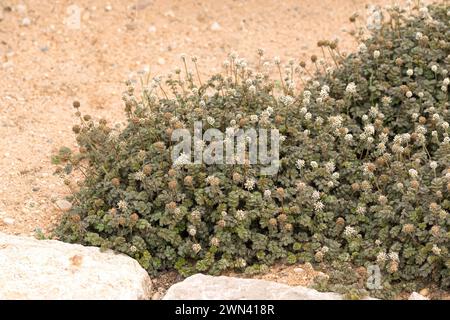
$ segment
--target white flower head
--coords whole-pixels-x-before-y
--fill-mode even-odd
[[[240,221],[244,220],[246,217],[246,212],[242,210],[237,210],[236,213],[236,219]]]
[[[325,169],[326,169],[328,173],[332,174],[333,173],[335,169],[335,165],[334,162],[330,161],[326,163],[325,164]]]
[[[396,262],[400,261],[399,260],[399,256],[398,253],[394,252],[390,252],[389,255],[388,254],[390,260]]]
[[[379,252],[377,255],[376,259],[378,263],[380,263],[384,262],[388,260],[388,255],[384,252]]]
[[[138,181],[142,181],[144,180],[146,176],[143,171],[139,171],[134,174],[134,179]]]
[[[314,204],[314,210],[319,212],[323,210],[324,208],[324,204],[320,201],[316,202]]]
[[[249,180],[248,178],[244,184],[244,187],[248,190],[250,191],[254,189],[256,182],[254,179],[250,178]]]
[[[432,248],[432,251],[435,255],[439,255],[437,256],[441,255],[441,250],[435,243]]]
[[[431,161],[430,164],[430,168],[434,170],[438,167],[438,165],[436,161]]]
[[[344,233],[344,236],[349,237],[351,237],[357,234],[357,232],[355,228],[351,226],[346,226],[343,233]]]
[[[411,169],[407,172],[409,172],[409,175],[412,176],[410,177],[414,179],[417,178],[418,174],[418,173],[415,169]]]
[[[213,117],[209,116],[206,118],[207,123],[211,125],[211,126],[214,125],[215,121],[215,119]]]
[[[194,252],[195,253],[199,253],[197,252],[201,251],[202,248],[200,244],[197,243],[192,245],[192,249]]]
[[[346,87],[346,92],[349,94],[356,94],[357,90],[357,87],[355,83],[354,82],[350,82]]]
[[[366,207],[362,206],[358,206],[356,210],[357,213],[361,215],[364,215],[366,212]]]
[[[197,231],[195,227],[194,226],[190,226],[189,225],[188,230],[189,235],[194,236],[196,235]]]
[[[312,199],[316,200],[320,199],[320,192],[316,190],[312,193],[312,196],[311,194]]]
[[[301,159],[298,159],[296,162],[296,166],[298,170],[301,170],[305,165],[305,161]]]
[[[117,205],[119,209],[123,211],[128,209],[128,205],[126,201],[124,200],[120,200]]]

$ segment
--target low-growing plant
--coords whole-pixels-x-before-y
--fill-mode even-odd
[[[73,127],[79,146],[79,153],[64,149],[53,161],[67,163],[58,172],[70,173],[76,167],[86,176],[79,191],[72,195],[74,208],[64,216],[56,234],[63,240],[114,249],[134,257],[151,273],[175,267],[183,275],[199,272],[219,273],[232,267],[252,273],[263,271],[278,259],[288,263],[307,262],[334,264],[336,277],[365,278],[338,271],[339,265],[359,267],[360,274],[372,265],[381,269],[380,289],[391,289],[396,285],[413,289],[423,282],[432,281],[447,289],[450,285],[449,224],[450,160],[448,72],[450,61],[449,5],[438,4],[408,11],[396,7],[390,8],[380,25],[365,38],[358,30],[359,52],[346,56],[340,53],[336,42],[320,41],[319,45],[331,63],[313,56],[314,74],[307,70],[305,63],[291,61],[284,67],[276,57],[273,64],[267,62],[261,50],[258,65],[254,71],[235,53],[224,64],[224,72],[202,83],[197,68],[197,58],[191,58],[196,72],[190,72],[187,59],[183,56],[183,70],[176,70],[164,81],[156,76],[136,97],[134,85],[129,82],[123,97],[127,119],[125,128],[110,126],[105,119],[97,121],[79,111],[79,103],[73,103],[81,123]],[[275,175],[260,175],[262,164],[193,164],[172,160],[172,133],[177,129],[193,130],[195,121],[201,121],[204,128],[233,129],[263,128],[278,129],[281,135],[279,170]],[[356,297],[361,291],[360,287],[349,290],[349,297]],[[271,76],[271,64],[281,78],[275,82]],[[301,92],[296,89],[298,81],[303,83]],[[205,150],[211,145],[200,142]]]

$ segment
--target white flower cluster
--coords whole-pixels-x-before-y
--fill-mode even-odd
[[[346,87],[345,92],[351,95],[358,93],[357,92],[357,87],[355,83],[354,82],[350,82]]]
[[[346,226],[343,233],[344,235],[344,236],[348,237],[352,237],[356,235],[357,234],[357,230],[354,227],[350,226]]]
[[[245,211],[241,210],[237,210],[236,213],[236,219],[240,221],[244,220],[245,219],[247,214],[246,213]]]
[[[248,190],[250,191],[254,189],[256,182],[254,179],[250,178],[249,180],[248,178],[244,184],[244,187]]]
[[[188,155],[184,153],[181,153],[178,158],[174,161],[173,165],[176,167],[178,167],[189,164],[191,163],[190,159]]]

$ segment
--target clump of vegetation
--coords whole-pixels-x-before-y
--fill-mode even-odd
[[[328,56],[327,60],[313,56],[314,74],[307,70],[305,63],[291,61],[284,67],[276,57],[272,66],[260,51],[260,62],[255,70],[250,69],[245,61],[233,53],[224,64],[224,72],[202,82],[198,74],[196,57],[192,59],[195,72],[190,72],[187,59],[183,57],[183,70],[177,70],[165,80],[154,78],[137,97],[131,82],[123,96],[128,124],[123,129],[108,125],[106,120],[94,121],[89,115],[80,115],[78,102],[74,104],[81,123],[73,128],[80,146],[78,153],[63,148],[56,160],[67,164],[58,171],[69,173],[76,167],[86,175],[80,191],[73,195],[74,208],[64,216],[56,234],[63,240],[114,249],[134,257],[151,273],[174,267],[183,274],[198,272],[219,273],[225,269],[236,268],[252,273],[262,271],[277,260],[293,263],[309,261],[333,266],[336,271],[331,278],[321,283],[342,279],[342,283],[359,279],[348,293],[351,298],[360,295],[368,269],[378,266],[381,272],[380,288],[391,290],[396,286],[413,290],[424,281],[432,281],[444,288],[450,287],[450,215],[450,149],[449,126],[450,9],[448,5],[438,4],[406,11],[397,7],[390,8],[368,37],[358,30],[354,33],[360,44],[358,53],[342,56],[336,42],[320,41],[319,45]],[[276,175],[260,175],[262,165],[190,164],[170,159],[174,144],[170,139],[174,130],[182,128],[193,131],[195,121],[202,121],[204,129],[278,129],[281,135],[280,167]],[[342,271],[350,265],[358,267],[357,275]],[[277,82],[271,79],[271,65],[281,77]],[[206,149],[213,143],[225,143],[219,140],[200,145]],[[303,91],[296,91],[298,81],[303,82]]]

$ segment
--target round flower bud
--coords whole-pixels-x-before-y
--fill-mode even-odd
[[[76,109],[80,108],[80,102],[78,101],[73,101],[73,107]]]

